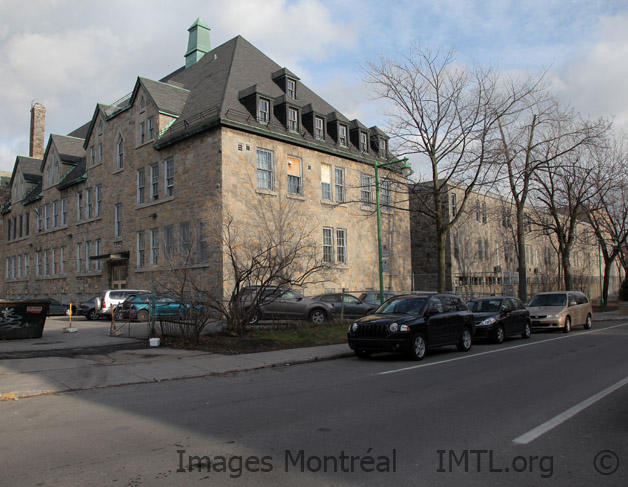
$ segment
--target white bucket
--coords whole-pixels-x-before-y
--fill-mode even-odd
[[[150,338],[149,341],[151,347],[158,347],[160,344],[160,338]]]

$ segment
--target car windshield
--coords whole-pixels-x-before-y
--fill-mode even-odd
[[[468,308],[473,312],[499,312],[501,304],[501,300],[496,299],[494,300],[482,300],[472,301],[468,303]]]
[[[393,298],[387,301],[376,310],[376,314],[410,313],[411,314],[422,314],[426,303],[428,301],[428,297],[399,297],[397,298]]]
[[[566,306],[566,293],[555,293],[553,294],[543,294],[535,296],[530,302],[529,305],[530,307],[553,306]]]

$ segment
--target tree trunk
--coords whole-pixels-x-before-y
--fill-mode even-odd
[[[437,240],[438,246],[438,292],[442,293],[446,291],[446,241],[447,234],[439,225],[438,232]]]
[[[572,285],[571,266],[569,257],[569,253],[563,252],[561,256],[563,271],[564,278],[565,290],[572,290]]]
[[[519,259],[518,260],[518,273],[519,277],[518,296],[521,301],[527,303],[528,301],[527,296],[528,292],[527,285],[526,249],[525,246],[525,234],[524,221],[523,208],[518,205],[516,206],[517,218],[517,226],[516,230],[517,234],[517,242]]]

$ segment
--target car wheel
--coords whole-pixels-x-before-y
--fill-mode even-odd
[[[122,316],[122,314],[120,310],[116,308],[114,308],[113,313],[113,315],[116,321],[119,321],[123,319]]]
[[[252,325],[258,324],[261,318],[258,312],[255,312],[250,318],[248,323]]]
[[[70,308],[69,308],[65,310],[65,316],[70,316]]]
[[[363,359],[369,358],[371,356],[372,352],[365,350],[361,349],[358,349],[354,350],[355,355],[360,358]]]
[[[505,338],[505,334],[504,327],[500,325],[495,329],[494,339],[495,343],[499,344],[503,343]]]
[[[470,350],[472,345],[472,337],[470,329],[466,326],[462,331],[459,342],[457,345],[458,350],[465,352]]]
[[[149,312],[146,310],[139,310],[136,316],[139,322],[140,321],[145,322],[145,321],[149,321]]]
[[[410,358],[418,361],[422,360],[426,354],[427,346],[424,336],[418,333],[413,336],[411,346],[408,352]]]
[[[584,325],[584,329],[591,329],[592,327],[592,318],[590,314],[588,314],[587,317],[586,321]]]
[[[524,330],[522,333],[521,337],[524,339],[529,339],[531,335],[531,329],[530,324],[531,323],[527,322],[525,324]]]
[[[310,313],[309,318],[310,321],[315,324],[321,324],[325,322],[327,320],[327,316],[325,312],[319,309],[315,309]]]
[[[569,333],[571,330],[571,321],[570,317],[566,317],[564,326],[563,331],[565,333]]]
[[[86,316],[87,319],[91,321],[94,320],[98,320],[99,316],[95,309],[88,312],[88,313]]]

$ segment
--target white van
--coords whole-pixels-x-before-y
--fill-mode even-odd
[[[140,293],[146,293],[151,292],[146,290],[128,289],[115,289],[113,290],[105,290],[100,296],[101,307],[98,312],[99,316],[111,318],[112,312],[112,308],[114,308],[124,301],[128,297]]]

